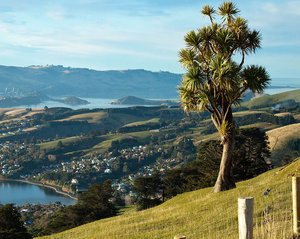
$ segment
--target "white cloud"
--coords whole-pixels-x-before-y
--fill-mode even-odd
[[[51,3],[46,6],[46,16],[52,19],[59,21],[64,19],[66,15],[66,11],[65,8],[60,5],[55,5]]]
[[[8,54],[11,61],[20,62],[25,59],[25,66],[32,63],[27,61],[35,61],[33,65],[41,61],[51,64],[60,64],[64,58],[64,64],[69,65],[76,61],[77,66],[90,64],[95,65],[99,61],[108,68],[112,69],[121,67],[132,68],[136,66],[147,69],[157,64],[156,69],[160,69],[178,72],[180,68],[177,53],[184,46],[183,37],[189,30],[198,28],[209,23],[208,19],[203,18],[200,12],[203,2],[191,0],[184,1],[178,0],[165,0],[161,1],[145,0],[75,0],[71,1],[51,0],[36,1],[32,0],[13,0],[0,2],[0,27],[1,37],[0,52]],[[254,57],[266,59],[266,55],[286,47],[290,49],[300,47],[299,27],[300,1],[296,0],[272,0],[262,1],[258,0],[248,1],[237,0],[237,7],[241,9],[241,15],[249,20],[250,27],[261,31],[263,39],[263,49]],[[277,54],[269,67],[280,68],[276,62]],[[212,0],[208,3],[218,7],[219,1]],[[289,59],[285,54],[280,60]],[[2,56],[1,63],[5,62],[6,58]]]
[[[277,5],[273,3],[263,3],[262,6],[262,10],[267,14],[278,14],[279,10],[279,5]]]

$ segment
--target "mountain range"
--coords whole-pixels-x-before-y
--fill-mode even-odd
[[[60,66],[48,65],[46,66],[32,66],[26,67],[0,66],[0,92],[12,92],[26,93],[35,91],[47,95],[55,97],[60,96],[68,96],[73,95],[78,97],[113,98],[119,98],[134,94],[135,96],[150,99],[156,99],[161,98],[163,99],[178,98],[177,88],[183,75],[166,72],[154,72],[143,70],[120,70],[100,71],[83,68],[73,68]]]

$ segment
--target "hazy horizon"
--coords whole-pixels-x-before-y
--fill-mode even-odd
[[[178,51],[185,46],[183,38],[188,31],[197,29],[209,24],[209,20],[200,14],[203,4],[209,4],[217,8],[221,1],[212,0],[207,2],[190,0],[184,1],[165,0],[161,1],[137,0],[112,1],[104,0],[87,0],[61,1],[57,0],[33,1],[14,0],[0,2],[0,29],[1,33],[0,52],[0,64],[17,66],[40,65],[50,64],[101,70],[144,69],[154,71],[167,71],[175,73],[184,73],[178,61]],[[249,55],[246,59],[245,64],[255,64],[264,66],[273,78],[278,77],[296,77],[300,75],[300,70],[298,62],[300,48],[299,35],[300,31],[298,22],[300,9],[300,2],[295,0],[249,1],[233,1],[241,11],[239,15],[247,19],[250,28],[260,31],[262,38],[262,48],[258,50],[256,54]]]

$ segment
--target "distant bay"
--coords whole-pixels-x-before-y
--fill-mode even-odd
[[[49,107],[64,107],[71,108],[75,110],[85,108],[91,109],[98,108],[124,108],[133,106],[131,105],[118,105],[110,104],[110,102],[114,101],[119,99],[96,98],[86,98],[80,97],[80,99],[90,102],[90,104],[84,105],[69,105],[62,102],[54,101],[44,101],[38,104],[32,105],[21,105],[12,108],[42,108],[46,106]],[[271,95],[280,93],[288,91],[300,89],[300,78],[273,78],[270,85],[264,92]],[[160,99],[153,99],[143,98],[150,100],[177,100],[172,98]],[[135,96],[135,92],[132,92],[131,96]]]
[[[266,94],[270,94],[271,95],[289,91],[294,90],[300,89],[300,78],[273,78],[270,85],[265,91]]]
[[[277,94],[290,91],[300,89],[300,87],[270,87],[263,92],[265,93],[271,95]]]
[[[26,183],[21,182],[9,181],[4,181],[0,180],[0,202],[3,204],[11,203],[15,203],[16,205],[21,206],[26,202],[33,204],[39,203],[43,205],[46,205],[50,203],[54,203],[58,201],[66,205],[73,205],[77,201],[61,194],[56,193],[54,190],[47,188]]]
[[[92,98],[82,98],[80,99],[87,100],[89,103],[90,101],[90,104],[84,105],[69,105],[61,102],[55,101],[45,101],[38,104],[32,105],[22,105],[14,107],[12,108],[44,108],[46,105],[48,108],[53,107],[64,107],[71,108],[75,110],[85,108],[91,109],[98,108],[111,108],[130,107],[130,105],[121,105],[123,106],[118,105],[114,105],[108,104],[111,102],[117,99],[112,99]]]

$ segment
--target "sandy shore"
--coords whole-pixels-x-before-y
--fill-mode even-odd
[[[46,187],[54,190],[56,193],[64,195],[70,197],[72,199],[77,200],[77,198],[76,194],[73,194],[62,190],[62,188],[57,186],[51,185],[44,183],[35,182],[21,179],[16,179],[0,178],[0,181],[13,181],[26,183],[38,186]]]

